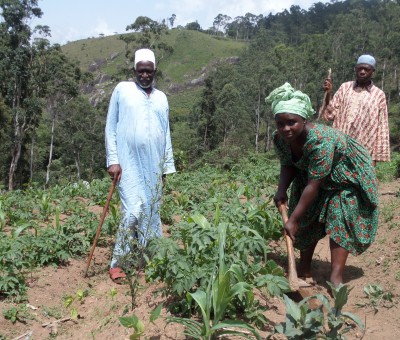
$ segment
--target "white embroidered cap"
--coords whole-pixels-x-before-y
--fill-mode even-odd
[[[136,69],[136,63],[143,61],[149,61],[153,63],[155,68],[156,65],[154,52],[149,49],[140,49],[135,52],[135,59],[134,64]]]

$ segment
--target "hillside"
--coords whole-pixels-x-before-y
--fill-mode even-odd
[[[171,117],[178,115],[186,115],[191,108],[193,102],[197,96],[206,76],[213,66],[224,60],[235,62],[245,46],[245,42],[221,39],[196,31],[180,29],[168,30],[168,34],[163,36],[162,41],[173,47],[173,52],[166,57],[155,56],[159,62],[158,68],[162,73],[162,78],[158,82],[157,87],[168,94],[171,105]],[[117,81],[112,79],[121,79],[120,71],[128,62],[125,56],[126,44],[119,39],[120,35],[108,36],[109,37],[78,40],[62,46],[62,50],[69,58],[78,62],[82,70],[93,72],[95,86],[86,88],[86,93],[90,98],[92,103],[96,104],[103,98],[109,95]]]

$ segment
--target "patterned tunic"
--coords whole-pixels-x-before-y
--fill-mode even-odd
[[[373,241],[376,233],[378,222],[378,209],[377,180],[371,158],[365,148],[354,139],[330,127],[315,123],[308,133],[306,142],[303,148],[303,157],[296,162],[293,161],[290,147],[275,131],[274,138],[274,145],[282,165],[297,168],[297,174],[292,184],[289,202],[289,214],[293,212],[308,181],[312,179],[325,179],[315,202],[302,218],[296,236],[295,247],[301,250],[305,250],[312,244],[328,234],[331,239],[354,255],[359,254],[366,250]]]
[[[380,161],[390,161],[388,114],[385,93],[373,84],[367,88],[356,87],[354,81],[350,81],[342,84],[324,111],[322,117],[327,120],[333,120],[333,127],[356,139],[369,150],[373,160]]]

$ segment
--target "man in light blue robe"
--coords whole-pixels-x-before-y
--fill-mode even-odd
[[[105,131],[107,164],[107,170],[111,177],[118,179],[118,186],[122,207],[122,221],[119,229],[111,263],[110,275],[112,279],[124,277],[124,272],[119,268],[118,259],[131,250],[123,239],[125,234],[136,238],[141,246],[145,246],[148,239],[161,236],[162,232],[159,211],[159,206],[162,190],[162,184],[166,174],[175,172],[169,125],[169,108],[166,95],[152,86],[156,67],[154,53],[148,49],[141,49],[135,52],[135,82],[125,81],[119,83],[115,88],[110,100]]]

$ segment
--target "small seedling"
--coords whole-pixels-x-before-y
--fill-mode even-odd
[[[375,313],[378,311],[378,307],[382,306],[390,309],[393,305],[393,294],[389,291],[385,291],[380,284],[370,284],[364,287],[364,292],[369,301],[364,303],[358,303],[357,306],[362,307],[370,306],[374,309]]]
[[[117,294],[117,289],[114,287],[113,286],[110,290],[110,295],[112,300],[114,300],[114,298]]]
[[[144,334],[145,328],[143,322],[134,314],[130,315],[132,316],[126,317],[119,317],[120,324],[127,328],[133,328],[134,332],[134,333],[130,335],[129,339],[132,340],[140,339],[140,337]],[[158,319],[160,316],[161,310],[163,305],[161,304],[151,311],[150,316],[150,322],[154,324],[154,321]]]
[[[67,308],[72,307],[71,310],[71,318],[76,320],[79,316],[78,310],[76,306],[72,306],[75,301],[81,302],[79,303],[83,305],[84,299],[88,294],[88,292],[89,291],[80,289],[76,292],[75,296],[71,296],[71,295],[64,297],[64,306]]]
[[[3,315],[5,319],[10,320],[14,325],[18,319],[18,313],[19,315],[17,308],[13,307],[9,309],[3,309]]]
[[[395,279],[399,281],[400,281],[400,271],[398,271],[395,276]]]
[[[120,324],[127,328],[134,328],[134,333],[128,337],[132,340],[140,339],[141,335],[143,335],[145,329],[144,326],[143,322],[134,314],[133,314],[129,317],[119,317]]]
[[[26,306],[24,305],[17,305],[19,306],[8,308],[10,309],[3,309],[3,315],[5,319],[9,320],[14,324],[18,321],[22,323],[26,323],[27,320],[32,319],[32,317],[29,312]]]

